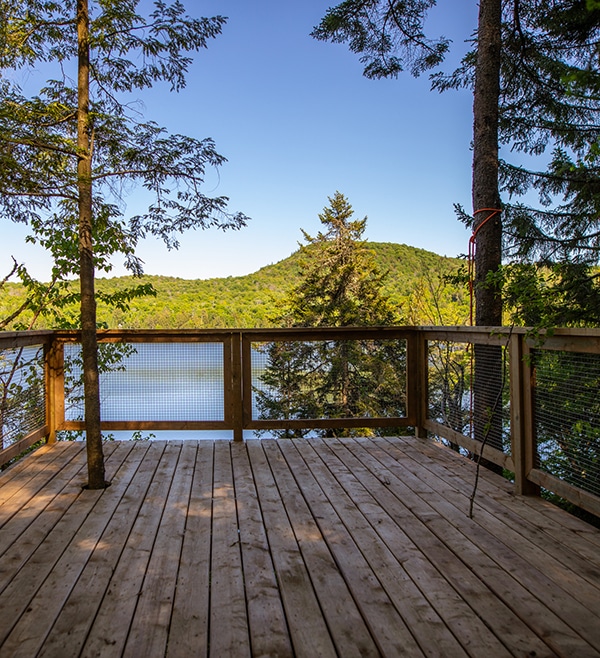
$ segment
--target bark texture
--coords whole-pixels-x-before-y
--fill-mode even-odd
[[[482,326],[498,326],[502,324],[502,303],[499,291],[484,284],[488,273],[496,271],[501,262],[502,221],[500,212],[489,219],[494,209],[500,209],[500,198],[498,186],[498,112],[500,88],[501,36],[501,0],[481,0],[479,14],[478,45],[473,108],[474,120],[473,145],[472,199],[476,230],[475,280],[476,324]]]
[[[501,0],[481,0],[479,9],[478,42],[473,111],[474,117],[472,198],[476,237],[475,268],[475,321],[478,326],[500,326],[502,322],[502,300],[499,290],[486,283],[488,273],[496,271],[501,263],[502,227],[500,208],[500,200],[498,178],[498,132],[501,50]],[[502,352],[500,347],[477,345],[475,349],[474,398],[475,438],[502,451]],[[502,470],[494,465],[485,463],[494,470]]]

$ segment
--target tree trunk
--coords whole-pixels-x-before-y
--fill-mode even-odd
[[[476,326],[500,326],[502,322],[502,301],[500,291],[487,283],[488,274],[496,271],[501,263],[501,251],[502,229],[500,203],[498,176],[498,127],[500,84],[501,44],[501,0],[480,0],[477,56],[473,107],[474,117],[472,199],[473,205],[475,242],[475,310]],[[500,347],[477,345],[475,349],[474,398],[475,438],[502,451],[502,404],[501,397],[502,375],[502,353]]]
[[[476,325],[499,326],[502,322],[502,307],[501,296],[498,290],[485,284],[488,273],[496,271],[501,263],[501,245],[502,231],[501,216],[498,212],[492,217],[493,209],[500,209],[500,198],[498,186],[498,114],[500,87],[501,38],[501,0],[481,0],[480,4],[473,112],[474,116],[472,197],[476,236],[475,275]]]
[[[79,236],[82,348],[85,408],[86,441],[88,464],[88,488],[99,489],[106,487],[102,441],[100,427],[100,401],[96,322],[96,307],[94,287],[94,272],[92,230],[92,145],[89,115],[89,27],[88,0],[77,0],[78,64],[78,164],[77,172],[78,183]]]

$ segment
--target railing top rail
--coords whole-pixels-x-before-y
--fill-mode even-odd
[[[385,338],[405,338],[411,335],[419,335],[433,339],[468,340],[483,336],[489,341],[502,340],[511,335],[531,336],[528,341],[531,346],[540,346],[556,350],[558,345],[563,345],[565,349],[575,349],[580,344],[588,343],[586,351],[600,351],[600,328],[555,328],[551,332],[543,331],[533,334],[530,328],[521,327],[465,326],[399,326],[342,327],[254,328],[142,329],[98,329],[98,339],[107,342],[165,342],[221,341],[233,335],[243,335],[247,340],[256,341],[275,339],[338,339],[362,337]],[[56,340],[64,342],[78,342],[81,336],[81,330],[38,330],[34,331],[14,331],[0,332],[0,347],[5,349],[37,344],[46,344]]]
[[[29,331],[12,331],[0,332],[0,349],[18,348],[31,345],[38,345],[51,343],[57,333],[52,330],[33,330]]]
[[[232,335],[241,333],[239,329],[121,329],[98,329],[97,336],[99,341],[112,342],[162,342],[175,341],[191,342],[200,340],[207,341],[211,340],[220,341]],[[54,334],[55,339],[62,342],[77,342],[81,340],[81,330],[56,330]]]
[[[219,340],[234,335],[242,335],[256,341],[278,338],[313,338],[318,339],[319,335],[329,338],[343,339],[344,337],[367,336],[375,338],[390,338],[405,337],[414,332],[414,328],[401,326],[391,326],[373,327],[355,326],[353,327],[334,327],[270,328],[257,328],[187,329],[116,329],[98,330],[97,336],[100,341],[148,342],[159,341],[188,341],[214,339]],[[66,342],[79,341],[81,337],[81,330],[58,330],[51,333],[57,340]]]
[[[488,334],[506,335],[511,334],[534,335],[533,329],[529,327],[489,326],[473,326],[463,325],[443,326],[423,325],[419,326],[404,327],[408,330],[415,330],[426,333],[439,333],[441,332],[449,334],[455,333]],[[549,330],[542,330],[535,332],[535,336],[541,339],[545,337],[557,336],[564,337],[568,336],[577,337],[600,337],[600,328],[580,328],[562,327]]]
[[[279,339],[303,340],[336,339],[340,340],[366,337],[376,339],[386,339],[405,338],[414,332],[413,328],[402,326],[348,326],[346,327],[309,327],[287,328],[273,328],[242,330],[243,337],[251,341],[257,341]]]

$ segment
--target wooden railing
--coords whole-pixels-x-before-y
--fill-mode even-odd
[[[243,440],[244,432],[309,429],[334,432],[344,428],[360,428],[385,434],[387,428],[413,428],[417,437],[433,436],[454,448],[487,460],[513,473],[516,494],[536,494],[542,487],[600,516],[600,330],[560,329],[540,341],[524,329],[465,327],[385,327],[381,328],[150,331],[99,331],[99,344],[128,348],[121,365],[117,354],[100,384],[104,393],[102,430],[229,430],[234,440]],[[337,343],[351,341],[401,345],[405,357],[399,361],[404,391],[399,391],[397,408],[378,415],[351,415],[344,417],[260,417],[255,404],[256,390],[263,386],[255,361],[266,343]],[[58,432],[85,429],[75,393],[78,331],[0,333],[2,360],[2,465],[41,439],[55,440]],[[4,421],[13,410],[9,383],[20,349],[38,349],[43,376],[43,422],[10,436]],[[119,388],[133,370],[128,363],[152,370],[151,388]],[[193,377],[204,368],[211,371],[211,391]],[[25,405],[27,399],[25,383],[17,387]],[[135,398],[133,408],[122,402],[128,396]]]

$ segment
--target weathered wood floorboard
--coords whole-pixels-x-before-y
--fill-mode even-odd
[[[473,519],[467,518],[475,465],[430,442],[407,437],[366,439],[210,441],[107,443],[107,474],[113,484],[103,492],[81,490],[86,479],[85,455],[79,443],[44,447],[0,475],[0,656],[89,657],[138,656],[163,658],[253,656],[291,657],[346,656],[472,656],[600,657],[600,531],[539,500],[514,497],[508,484],[488,471],[481,474]]]

